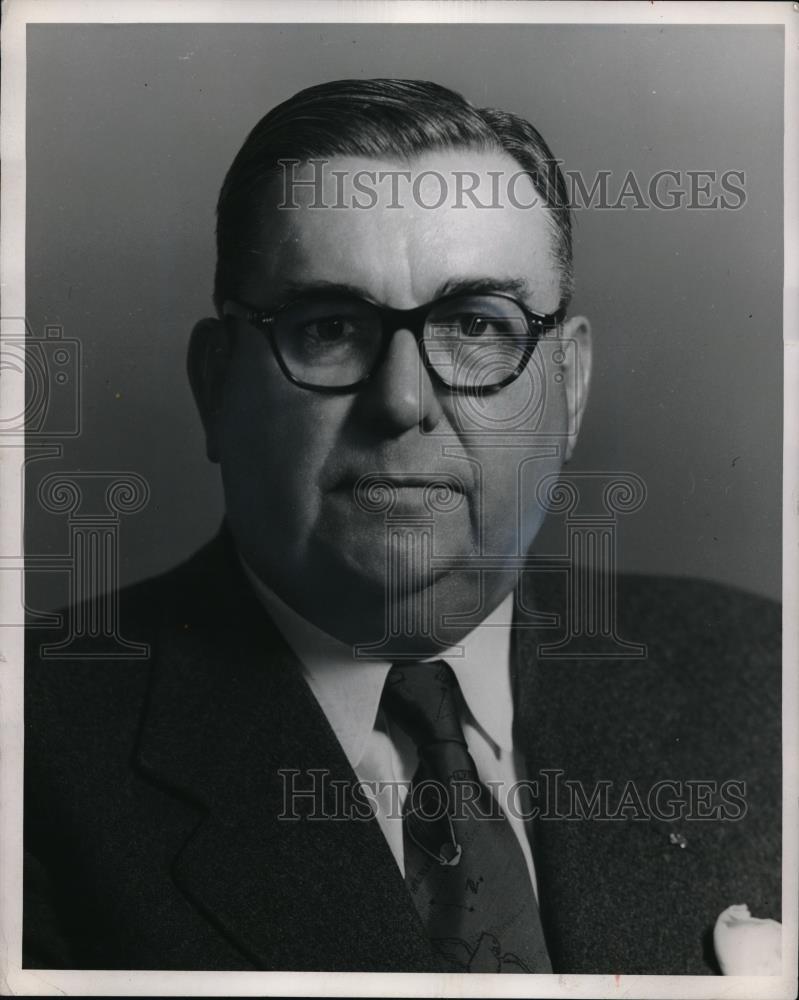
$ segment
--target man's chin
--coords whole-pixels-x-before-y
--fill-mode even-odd
[[[371,586],[381,587],[390,579],[407,581],[409,587],[417,589],[430,585],[435,579],[434,556],[445,555],[467,556],[475,551],[475,542],[466,504],[457,513],[430,519],[412,509],[412,516],[388,522],[383,515],[356,511],[343,512],[330,503],[322,512],[308,541],[308,551],[311,556],[316,551],[325,562],[369,581]]]
[[[435,603],[424,606],[425,591],[418,591],[408,599],[397,601],[388,600],[381,606],[368,607],[352,602],[337,609],[331,605],[319,615],[319,608],[315,608],[317,626],[352,648],[356,659],[373,659],[426,658],[437,655],[454,645],[469,631],[469,627],[457,626],[441,627],[443,616],[437,609]],[[433,594],[434,590],[428,589],[427,594]]]
[[[417,559],[387,561],[384,549],[378,554],[354,544],[343,551],[338,545],[320,544],[315,547],[311,568],[303,575],[306,585],[298,597],[303,606],[297,610],[323,630],[349,645],[370,646],[384,650],[380,655],[400,655],[429,656],[457,642],[466,629],[441,626],[444,617],[475,605],[480,600],[478,574],[425,565]]]
[[[358,590],[367,587],[383,604],[392,592],[396,595],[423,591],[448,574],[447,570],[436,570],[429,559],[419,558],[417,553],[404,553],[401,558],[393,557],[383,546],[378,549],[357,541],[343,550],[338,546],[325,546],[320,553],[321,559],[334,577],[340,579],[343,587]]]

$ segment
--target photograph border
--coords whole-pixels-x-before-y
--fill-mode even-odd
[[[784,351],[783,494],[783,977],[607,976],[560,975],[518,976],[419,974],[34,970],[21,968],[23,715],[23,627],[7,626],[0,629],[0,923],[2,991],[10,995],[385,996],[486,996],[778,998],[795,996],[797,983],[799,794],[797,724],[799,716],[799,470],[799,102],[799,3],[647,3],[424,2],[396,0],[357,2],[237,0],[223,4],[209,0],[153,0],[141,3],[125,0],[4,0],[2,14],[2,92],[0,150],[3,172],[0,253],[0,339],[17,337],[20,317],[25,317],[25,245],[26,25],[36,23],[372,23],[389,25],[402,23],[699,24],[782,24],[785,32],[784,258],[783,311]],[[7,566],[22,558],[24,437],[0,440],[0,529],[4,543],[0,557]],[[25,373],[6,371],[1,355],[0,421],[25,410]],[[0,573],[0,621],[23,621],[24,609],[17,574]]]

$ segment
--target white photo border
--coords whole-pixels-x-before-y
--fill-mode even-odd
[[[303,996],[624,997],[789,998],[797,993],[797,855],[799,823],[798,741],[799,585],[799,120],[799,3],[562,3],[393,0],[354,2],[239,0],[224,3],[207,0],[4,0],[2,24],[2,184],[0,259],[0,337],[12,335],[9,319],[25,316],[25,218],[26,26],[35,23],[368,23],[747,24],[783,24],[785,49],[784,252],[783,657],[784,671],[783,710],[783,977],[584,976],[580,975],[521,976],[266,972],[197,972],[34,970],[21,969],[22,860],[23,684],[23,629],[0,628],[0,950],[2,992],[12,995]],[[23,447],[4,442],[0,450],[0,562],[21,557]],[[25,374],[7,371],[1,359],[0,421],[25,410]],[[16,574],[0,573],[0,621],[22,620],[22,599]]]

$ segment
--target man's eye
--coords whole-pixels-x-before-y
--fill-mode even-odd
[[[354,333],[356,328],[353,323],[345,319],[337,317],[332,317],[311,322],[305,326],[304,331],[310,338],[326,343],[332,343]]]
[[[483,336],[504,336],[514,332],[514,325],[512,321],[498,317],[470,316],[463,316],[460,321],[461,331],[466,336],[475,338]]]

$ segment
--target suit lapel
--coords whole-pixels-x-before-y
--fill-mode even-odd
[[[356,777],[301,673],[296,660],[251,593],[235,564],[217,541],[211,564],[198,564],[186,579],[191,592],[199,581],[213,582],[216,599],[180,600],[181,611],[167,615],[155,653],[156,663],[138,757],[139,765],[153,781],[197,805],[197,822],[172,866],[178,888],[258,967],[300,970],[431,971],[437,967],[401,875],[376,821],[360,809],[361,819],[310,818],[311,813],[341,815]],[[312,792],[291,800],[291,789]]]
[[[685,777],[686,762],[665,749],[661,711],[673,683],[651,649],[647,659],[634,661],[538,659],[537,646],[557,639],[557,630],[535,627],[514,631],[513,664],[515,679],[514,743],[523,750],[530,779],[538,781],[540,814],[530,826],[543,924],[555,971],[574,973],[707,973],[715,970],[712,955],[708,955],[708,922],[720,911],[703,898],[714,847],[708,824],[689,824],[689,850],[680,849],[679,839],[686,824],[642,817],[633,818],[635,807],[620,819],[575,817],[574,796],[564,782],[579,783],[588,797],[601,781],[610,783],[607,800],[613,812],[628,781],[644,794],[660,779]],[[550,585],[545,595],[537,595],[533,606],[562,614],[564,594]]]

